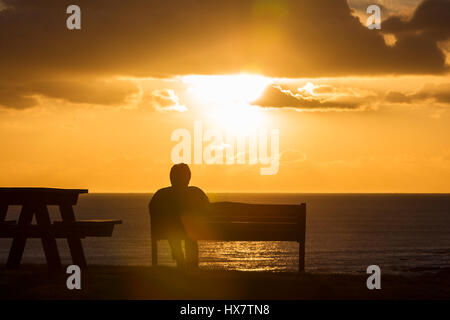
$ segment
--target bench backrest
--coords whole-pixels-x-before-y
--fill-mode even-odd
[[[259,204],[255,204],[231,202],[216,202],[210,204],[209,218],[213,221],[236,222],[287,222],[296,223],[300,220],[305,219],[305,208],[304,204],[298,205]]]
[[[208,212],[208,219],[206,229],[212,229],[207,230],[196,238],[200,240],[278,240],[300,241],[303,242],[305,238],[306,216],[306,204],[294,205],[258,204],[254,204],[230,202],[216,202],[210,204]],[[164,232],[159,232],[157,225],[152,225],[152,236],[158,239],[165,239]]]

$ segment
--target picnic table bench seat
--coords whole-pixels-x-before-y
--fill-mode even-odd
[[[69,233],[74,234],[72,233],[78,234],[83,237],[110,237],[112,234],[115,225],[121,224],[123,222],[120,220],[78,220],[74,222],[55,221],[53,224],[56,234],[60,233],[65,234]]]

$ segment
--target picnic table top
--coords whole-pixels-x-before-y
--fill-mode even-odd
[[[53,188],[31,187],[0,187],[0,193],[7,193],[26,192],[33,193],[40,192],[61,193],[61,192],[65,193],[69,192],[74,193],[88,193],[88,189],[69,189]]]
[[[21,205],[30,202],[38,202],[49,205],[70,204],[75,205],[78,199],[78,194],[88,193],[88,189],[69,189],[47,188],[6,188],[2,187],[0,190],[0,202],[9,205]]]

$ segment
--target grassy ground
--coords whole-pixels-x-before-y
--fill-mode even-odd
[[[82,271],[82,290],[67,290],[66,281],[68,276],[65,272],[55,273],[48,272],[45,266],[25,265],[18,270],[11,270],[0,269],[0,299],[450,299],[450,274],[448,270],[433,274],[412,276],[404,276],[382,275],[381,290],[368,290],[366,286],[367,275],[311,274],[307,273],[302,275],[286,273],[237,272],[233,271],[207,271],[203,270],[183,272],[168,267],[91,266]]]

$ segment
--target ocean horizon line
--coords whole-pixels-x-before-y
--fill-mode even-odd
[[[254,191],[204,191],[208,194],[293,194],[316,195],[450,195],[450,192],[290,192]],[[157,190],[154,191],[93,191],[89,191],[89,194],[154,194]]]

